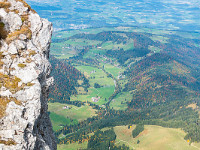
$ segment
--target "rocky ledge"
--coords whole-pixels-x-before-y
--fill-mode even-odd
[[[53,78],[50,77],[51,66],[48,61],[49,53],[49,47],[51,40],[52,28],[52,24],[45,19],[41,19],[37,13],[33,10],[30,7],[27,3],[22,0],[0,0],[0,90],[0,150],[20,150],[24,149],[31,150],[56,149],[56,144],[52,129],[52,125],[49,117],[47,113],[48,105],[47,106],[48,91],[49,87],[53,82]]]

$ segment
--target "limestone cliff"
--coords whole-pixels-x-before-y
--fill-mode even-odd
[[[56,144],[52,129],[52,126],[47,112],[48,106],[47,107],[48,88],[52,83],[54,79],[49,76],[51,69],[51,67],[48,61],[49,53],[49,47],[51,39],[52,29],[52,24],[45,19],[41,19],[37,13],[33,10],[30,7],[27,3],[22,0],[0,0],[0,150],[12,150],[33,149],[37,150],[44,149],[56,149]]]

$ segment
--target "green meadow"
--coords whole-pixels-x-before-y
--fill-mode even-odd
[[[91,86],[93,87],[95,82],[96,83],[97,83],[101,85],[102,86],[114,86],[114,81],[110,78],[107,77],[106,73],[103,73],[105,72],[101,69],[95,68],[97,67],[87,66],[75,66],[76,68],[77,69],[83,73],[84,73],[84,74],[89,80]]]
[[[88,142],[86,142],[79,144],[77,141],[76,143],[68,144],[58,144],[57,147],[58,150],[73,150],[86,149],[87,147]]]
[[[53,112],[50,112],[50,118],[53,126],[53,130],[55,131],[58,130],[62,128],[62,125],[64,125],[72,123],[77,123],[77,121],[71,122],[71,120],[70,119],[63,116],[64,115],[59,115]]]
[[[127,106],[126,102],[131,100],[132,98],[132,94],[131,94],[128,92],[121,92],[123,93],[119,93],[116,97],[117,98],[114,98],[110,104],[110,107],[116,110],[124,110],[128,107]]]
[[[184,141],[184,137],[186,134],[183,130],[179,129],[171,128],[166,128],[158,126],[152,125],[145,125],[145,128],[143,132],[142,132],[135,138],[132,137],[132,131],[135,127],[135,125],[130,129],[128,129],[128,126],[118,126],[114,127],[114,130],[117,136],[116,139],[115,144],[121,145],[124,144],[128,146],[133,149],[142,150],[160,150],[162,147],[162,150],[198,150],[200,149],[200,145],[197,143],[193,143],[190,145],[185,139]],[[137,143],[138,139],[140,141],[138,145]]]
[[[108,101],[105,101],[105,99],[108,100],[110,96],[114,93],[115,87],[114,82],[112,78],[108,78],[105,72],[101,69],[95,67],[89,66],[75,66],[76,68],[77,69],[81,71],[89,80],[90,86],[91,86],[86,94],[82,94],[74,96],[71,96],[71,100],[73,101],[75,100],[82,101],[86,102],[85,101],[93,102],[92,99],[92,97],[100,97],[99,101],[94,103],[100,105],[104,104]],[[102,87],[98,88],[94,88],[94,84],[97,83]]]
[[[107,72],[111,74],[116,78],[122,73],[123,73],[125,69],[123,69],[120,65],[120,67],[109,64],[105,64],[104,67],[104,68]]]
[[[92,48],[94,49],[90,49],[83,57],[84,58],[92,58],[96,57],[97,54],[104,55],[106,54],[106,50],[98,48]]]
[[[75,100],[86,102],[86,101],[93,102],[92,100],[92,97],[100,97],[99,101],[98,102],[94,102],[94,103],[98,105],[102,105],[106,103],[105,99],[106,97],[106,100],[108,100],[111,95],[113,94],[115,87],[116,86],[106,86],[108,87],[95,88],[97,89],[93,88],[93,87],[88,89],[88,93],[84,95],[81,95],[71,96],[70,100],[73,101],[77,101]]]
[[[79,107],[77,107],[73,105],[57,103],[49,103],[48,106],[48,110],[50,113],[50,117],[52,121],[54,131],[55,130],[57,130],[63,127],[59,125],[65,124],[63,125],[70,124],[78,123],[78,121],[86,120],[88,118],[96,115],[94,109],[92,109],[92,107],[87,105],[87,104],[83,106]],[[68,106],[72,108],[69,109],[63,109],[64,106]],[[72,120],[74,121],[71,121]]]

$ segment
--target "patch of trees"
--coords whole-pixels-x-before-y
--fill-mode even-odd
[[[162,53],[156,53],[139,61],[134,64],[127,69],[125,73],[131,77],[139,74],[139,73],[144,71],[152,67],[159,66],[170,62],[174,59],[172,57],[166,54]]]
[[[92,49],[92,46],[87,46],[82,49],[79,49],[78,55],[76,55],[70,58],[70,59],[74,59],[78,60],[79,59],[83,59],[84,54],[86,54],[91,47]]]
[[[126,31],[126,34],[125,32],[126,36],[134,40],[134,47],[136,48],[143,49],[147,49],[149,45],[153,45],[157,47],[157,45],[160,45],[156,43],[151,39],[148,37],[152,36],[152,34],[144,33],[127,32]]]
[[[58,38],[60,39],[53,38],[52,41],[52,43],[61,43],[67,41],[67,38]]]
[[[144,129],[144,125],[142,124],[137,124],[136,127],[132,132],[132,134],[133,138],[137,137]]]
[[[106,53],[106,55],[113,58],[113,57],[116,58],[121,65],[125,65],[124,64],[127,60],[131,58],[142,57],[149,53],[150,51],[150,50],[142,48],[140,49],[136,49],[128,50],[124,51],[123,49],[117,50],[108,50]]]
[[[94,88],[101,88],[101,85],[97,83],[94,83]]]
[[[66,99],[62,100],[51,100],[53,99],[49,100],[49,102],[53,103],[58,102],[60,103],[73,105],[78,107],[82,107],[80,106],[85,105],[85,102],[79,101],[71,101]]]
[[[84,34],[86,33],[77,34],[69,38],[70,39],[78,39],[82,38],[80,39],[95,40],[105,42],[109,41],[116,42],[118,43],[116,44],[119,44],[127,40],[128,39],[124,37],[119,35],[115,34],[117,32],[111,31],[103,31],[105,32],[101,32],[96,34]]]
[[[116,138],[116,135],[113,128],[112,129],[104,131],[104,132],[99,130],[96,132],[95,133],[93,136],[91,136],[90,140],[88,142],[88,149],[109,149],[109,148],[111,145],[112,142],[113,144]]]
[[[75,68],[63,60],[64,61],[61,61],[52,56],[50,56],[50,62],[52,66],[52,69],[51,76],[55,77],[54,78],[54,83],[50,90],[49,99],[50,102],[56,102],[72,104],[79,105],[82,103],[80,102],[70,102],[70,96],[72,95],[76,95],[77,93],[76,88],[74,87],[79,87],[78,80],[82,80],[83,82],[83,84],[81,85],[86,91],[89,86],[89,82],[87,78],[79,71]]]
[[[129,147],[128,147],[124,145],[120,146],[116,146],[114,143],[116,139],[116,135],[113,128],[108,130],[107,130],[103,132],[104,131],[97,130],[99,131],[95,132],[93,136],[91,136],[90,140],[89,138],[87,149],[90,150],[98,149],[101,150],[105,150],[109,149],[114,150],[121,150],[121,149],[125,150],[129,150]]]

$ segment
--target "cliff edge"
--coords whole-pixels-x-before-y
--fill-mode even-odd
[[[53,82],[53,78],[50,77],[51,66],[48,61],[49,53],[49,47],[51,40],[52,28],[52,24],[45,19],[41,19],[37,13],[33,10],[30,7],[27,3],[22,0],[0,0],[0,90],[0,150],[23,150],[21,149],[31,150],[56,149],[56,144],[52,129],[52,125],[49,117],[47,113],[48,105],[47,106],[48,91],[49,87]]]

